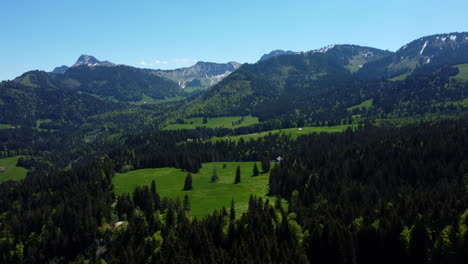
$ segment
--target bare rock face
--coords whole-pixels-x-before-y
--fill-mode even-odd
[[[218,83],[223,79],[239,68],[241,64],[236,62],[221,63],[203,62],[201,61],[190,67],[183,68],[172,70],[154,70],[153,73],[157,75],[174,81],[178,83],[180,87],[184,88],[192,86],[195,86],[207,88],[212,86]]]

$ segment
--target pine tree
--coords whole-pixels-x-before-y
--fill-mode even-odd
[[[234,201],[232,198],[231,203],[230,214],[230,218],[231,220],[235,220],[235,210]]]
[[[258,176],[259,174],[259,170],[256,163],[255,162],[253,169],[253,176]]]
[[[234,183],[237,184],[241,182],[241,175],[240,166],[238,166],[236,170],[236,175]]]
[[[265,173],[269,171],[270,169],[270,161],[268,159],[264,159],[263,161],[262,159],[261,165],[263,173]]]
[[[151,192],[152,200],[153,198],[154,208],[155,210],[159,210],[160,208],[160,197],[156,190],[156,182],[153,180],[151,184],[151,189],[150,187]]]
[[[192,177],[191,173],[188,173],[186,176],[183,190],[191,190],[193,189],[192,182]]]
[[[218,176],[216,167],[214,167],[213,170],[213,174],[211,178],[211,182],[214,183],[212,182],[217,182],[219,178]]]
[[[190,207],[190,203],[189,198],[186,194],[184,197],[183,203],[183,207],[186,212],[189,212],[191,208]]]

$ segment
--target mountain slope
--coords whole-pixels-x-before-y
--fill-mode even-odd
[[[223,79],[233,72],[237,70],[240,66],[240,64],[236,62],[230,62],[223,64],[219,63],[201,62],[201,61],[190,67],[183,68],[172,70],[146,70],[156,75],[173,81],[178,83],[180,87],[184,88],[189,87],[203,87],[205,88],[210,87],[218,83]]]
[[[40,79],[47,79],[42,83],[47,83],[55,87],[63,89],[91,94],[104,97],[111,97],[120,101],[140,101],[146,96],[155,99],[173,98],[184,94],[183,90],[175,83],[171,81],[149,73],[142,72],[140,69],[122,65],[110,67],[102,66],[87,66],[85,61],[93,64],[97,63],[91,59],[77,62],[82,63],[69,68],[62,74],[50,74],[36,71],[25,73],[14,81],[29,86],[41,86],[36,81]]]
[[[64,65],[57,67],[53,69],[51,73],[56,74],[62,74],[66,72],[69,68],[68,66]]]
[[[63,76],[63,83],[68,85],[64,86],[65,88],[84,92],[101,96],[110,96],[122,101],[140,101],[145,95],[155,99],[161,99],[175,97],[183,94],[183,90],[175,83],[157,76],[143,72],[139,69],[127,66],[101,67],[96,67],[81,66],[70,68]],[[78,81],[71,84],[70,79]]]
[[[468,33],[450,33],[446,34],[440,34],[423,37],[407,44],[391,55],[376,61],[364,65],[358,74],[361,78],[389,78],[404,74],[421,71],[446,64],[453,65],[460,64],[468,62]]]
[[[31,83],[11,81],[0,83],[0,123],[4,123],[16,125],[35,126],[37,121],[49,119],[52,122],[63,125],[77,126],[86,121],[90,116],[110,111],[113,111],[124,108],[121,105],[96,98],[95,96],[69,91],[56,87],[50,79],[50,74],[38,71],[25,74],[23,80],[28,79]]]
[[[274,50],[267,54],[265,54],[261,57],[259,61],[264,61],[269,59],[275,57],[283,55],[289,55],[298,54],[298,52],[294,52],[289,50],[288,51],[280,50]]]
[[[205,115],[212,116],[254,114],[264,119],[293,112],[297,105],[304,105],[311,94],[319,95],[328,91],[346,85],[345,79],[352,78],[351,73],[356,68],[370,61],[375,61],[392,53],[371,48],[352,45],[334,45],[321,49],[299,54],[278,56],[252,65],[244,65],[220,83],[190,102],[184,112],[194,116]],[[334,88],[328,87],[324,83],[338,78],[343,81],[334,85]]]

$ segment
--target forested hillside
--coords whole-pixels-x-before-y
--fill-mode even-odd
[[[77,93],[58,88],[52,83],[48,82],[47,74],[42,72],[36,72],[26,76],[33,82],[29,85],[25,85],[17,82],[4,82],[0,83],[0,123],[35,127],[38,120],[44,120],[49,119],[56,123],[72,125],[76,126],[82,123],[88,118],[93,115],[116,110],[123,109],[123,106],[116,103],[105,101],[90,95]]]
[[[103,97],[108,97],[125,102],[142,100],[144,96],[154,99],[163,99],[167,97],[175,97],[183,94],[183,90],[175,83],[152,74],[143,72],[139,69],[127,66],[115,66],[111,67],[82,65],[69,68],[64,74],[52,74],[38,71],[28,72],[14,80],[26,86],[39,87],[47,85],[66,90],[91,94]]]
[[[396,128],[361,128],[356,131],[348,130],[339,134],[326,134],[303,136],[294,141],[279,134],[255,141],[232,143],[214,143],[195,141],[179,144],[185,138],[203,136],[195,131],[165,132],[129,137],[122,148],[83,168],[31,177],[22,182],[1,185],[2,232],[4,236],[0,253],[4,263],[101,260],[114,263],[166,262],[181,263],[257,262],[334,263],[465,263],[468,242],[466,227],[468,158],[466,136],[468,125],[465,120]],[[189,171],[196,171],[198,161],[255,160],[268,152],[268,158],[281,153],[286,159],[272,169],[269,193],[289,198],[289,209],[284,210],[280,200],[270,202],[252,197],[247,214],[239,215],[232,209],[223,209],[202,220],[190,217],[190,201],[168,200],[159,196],[156,182],[149,188],[137,188],[132,194],[117,197],[115,206],[111,206],[113,199],[111,181],[113,171],[118,170],[129,161],[134,165],[144,167],[180,166]]]

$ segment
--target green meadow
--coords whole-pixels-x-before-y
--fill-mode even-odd
[[[14,156],[16,157],[11,157],[0,159],[0,169],[7,169],[7,171],[5,172],[0,172],[0,183],[3,182],[11,180],[18,181],[26,177],[27,171],[27,169],[21,167],[17,167],[16,165],[19,158],[24,156]]]
[[[355,127],[358,125],[355,124],[351,125],[343,125],[331,126],[309,127],[302,127],[302,130],[299,130],[299,128],[295,128],[281,129],[261,132],[257,133],[249,134],[235,136],[215,137],[209,139],[214,142],[216,141],[229,140],[238,141],[241,137],[245,140],[256,139],[272,134],[276,134],[281,133],[289,135],[294,139],[297,139],[298,136],[307,134],[316,133],[330,133],[341,132],[345,130],[349,127]]]
[[[405,73],[407,74],[404,74],[388,79],[390,81],[401,81],[406,79],[409,75],[409,73]]]
[[[456,65],[455,68],[456,66],[459,70],[459,73],[455,76],[451,77],[459,81],[468,81],[468,64],[462,64],[460,65]]]
[[[157,190],[161,197],[175,198],[179,196],[181,200],[187,194],[191,203],[191,211],[192,215],[199,218],[207,215],[216,209],[219,210],[225,207],[229,209],[232,199],[234,199],[236,210],[239,214],[247,209],[248,205],[248,201],[251,194],[265,198],[268,191],[269,172],[252,178],[254,162],[214,162],[212,163],[204,163],[198,174],[193,174],[193,190],[187,191],[182,190],[187,173],[176,168],[167,168],[145,169],[137,170],[124,173],[116,174],[113,180],[116,194],[130,193],[138,186],[150,186],[152,180],[156,180]],[[238,164],[241,168],[241,183],[234,185],[235,174]],[[214,183],[210,182],[215,166],[220,180]],[[259,169],[261,164],[257,162]],[[222,168],[225,163],[226,168]],[[269,199],[274,200],[274,196]]]
[[[364,101],[361,103],[357,105],[347,108],[348,111],[352,111],[352,110],[356,109],[371,108],[373,105],[373,99],[369,99],[369,100]]]
[[[9,124],[0,124],[0,129],[8,129],[13,128],[15,127]]]
[[[184,124],[171,124],[163,128],[165,130],[189,129],[195,129],[196,127],[219,128],[234,128],[252,125],[260,122],[257,117],[245,116],[243,121],[238,124],[233,124],[234,122],[238,122],[243,117],[239,116],[228,116],[230,117],[225,117],[207,118],[207,123],[203,125],[203,118],[199,117],[186,119]]]

